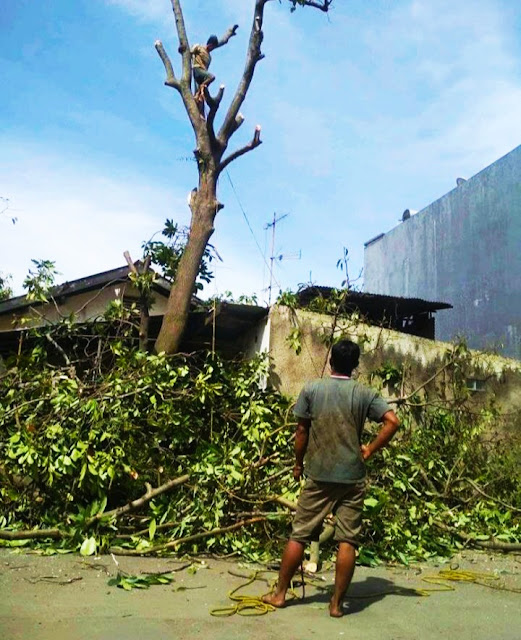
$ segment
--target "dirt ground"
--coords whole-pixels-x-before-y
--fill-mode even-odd
[[[192,573],[186,568],[175,572],[175,582],[142,590],[127,591],[107,584],[109,578],[118,572],[111,556],[82,558],[76,555],[44,556],[27,553],[20,554],[0,549],[0,639],[62,640],[160,640],[164,638],[189,639],[241,640],[254,636],[263,640],[312,640],[324,638],[379,640],[457,639],[462,640],[519,640],[521,636],[521,594],[464,583],[454,583],[455,591],[431,593],[430,597],[420,597],[413,589],[434,587],[421,579],[449,567],[489,573],[499,577],[498,583],[521,590],[521,556],[495,555],[465,552],[446,564],[429,563],[413,567],[357,568],[346,605],[346,615],[340,619],[330,619],[327,613],[328,593],[312,587],[307,587],[305,600],[292,603],[285,609],[255,617],[211,617],[209,609],[228,605],[227,592],[246,581],[229,571],[250,575],[255,567],[241,562],[206,559],[203,567]],[[130,575],[178,569],[186,562],[169,558],[159,559],[119,557],[120,568]],[[267,584],[258,581],[244,589],[244,593],[259,594],[266,592]],[[320,574],[321,584],[331,585],[333,574],[330,569]],[[384,596],[390,590],[398,592]]]

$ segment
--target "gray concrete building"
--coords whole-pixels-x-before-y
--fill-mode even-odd
[[[468,180],[459,180],[456,188],[414,215],[407,217],[394,229],[365,243],[364,287],[366,292],[449,302],[454,308],[438,312],[436,319],[436,338],[445,342],[464,335],[470,347],[483,350],[495,350],[506,356],[521,359],[521,145]]]

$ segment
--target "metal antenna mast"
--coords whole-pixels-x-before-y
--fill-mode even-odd
[[[296,253],[275,255],[275,232],[277,223],[289,215],[288,213],[282,215],[278,217],[274,211],[272,222],[266,224],[264,228],[267,232],[271,227],[272,231],[270,262],[270,280],[268,290],[268,306],[271,306],[271,300],[273,285],[274,261],[277,260],[281,260],[284,258],[291,258],[300,259],[301,255],[301,252]]]
[[[273,283],[273,278],[274,262],[275,258],[274,254],[275,246],[275,236],[276,224],[290,214],[284,214],[278,217],[274,211],[272,222],[265,225],[264,229],[267,230],[271,227],[272,231],[271,249],[270,256],[270,278],[268,290],[269,293],[268,298],[268,306],[271,306],[271,299]]]

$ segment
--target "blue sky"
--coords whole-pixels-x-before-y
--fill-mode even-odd
[[[219,197],[226,207],[218,214],[213,242],[223,259],[206,294],[255,294],[263,301],[268,280],[263,252],[269,254],[269,240],[264,228],[274,215],[291,214],[277,225],[276,255],[301,252],[301,258],[276,261],[275,280],[283,289],[311,280],[318,284],[339,284],[343,275],[335,268],[344,246],[349,248],[351,277],[363,267],[363,242],[396,225],[405,207],[419,210],[454,187],[457,176],[469,177],[521,143],[521,4],[513,0],[336,0],[329,16],[308,9],[290,13],[284,3],[268,3],[265,18],[264,60],[259,63],[243,112],[247,120],[233,140],[238,147],[250,140],[255,124],[262,124],[262,145],[228,167],[235,193],[226,175],[221,178]],[[193,137],[177,93],[163,85],[164,71],[153,44],[160,38],[179,70],[170,0],[3,0],[0,15],[0,70],[2,81],[0,108],[0,196],[9,199],[10,211],[19,221],[13,226],[5,214],[0,217],[0,272],[11,273],[17,293],[32,258],[56,260],[60,282],[123,265],[123,250],[139,258],[141,243],[159,229],[166,217],[188,224],[187,194],[196,184],[196,170],[192,161]],[[184,0],[184,12],[192,45],[238,22],[238,36],[213,55],[212,69],[230,100],[242,70],[254,0]],[[241,204],[255,233],[254,239],[243,216]]]

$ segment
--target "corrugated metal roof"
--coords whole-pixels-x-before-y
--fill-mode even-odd
[[[451,304],[443,302],[429,301],[417,298],[410,298],[355,291],[349,291],[345,303],[348,308],[355,308],[359,310],[363,313],[369,313],[372,317],[382,311],[382,316],[389,316],[390,310],[394,316],[409,316],[420,313],[435,312],[439,310],[452,308]],[[299,292],[298,297],[300,304],[307,306],[314,298],[319,297],[327,298],[335,288],[326,286],[309,286]]]

